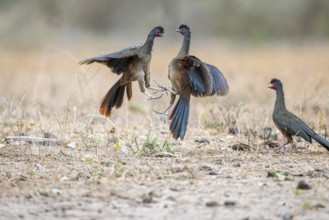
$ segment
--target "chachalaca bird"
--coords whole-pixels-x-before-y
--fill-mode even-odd
[[[112,72],[118,75],[122,74],[121,78],[113,85],[103,98],[100,105],[99,112],[102,115],[109,117],[111,116],[111,111],[113,107],[119,108],[122,106],[125,89],[129,101],[132,97],[132,81],[138,81],[141,92],[152,98],[153,98],[144,88],[150,88],[150,71],[149,69],[150,65],[152,48],[153,46],[155,37],[163,37],[164,33],[163,27],[157,26],[149,33],[145,42],[142,46],[132,46],[117,52],[112,53],[86,59],[81,61],[80,64],[90,64],[95,62],[103,64],[110,68]]]
[[[229,87],[223,74],[213,65],[205,63],[198,58],[189,54],[189,50],[191,34],[190,29],[187,25],[183,24],[176,31],[183,35],[183,43],[176,57],[171,60],[168,69],[168,77],[171,83],[171,98],[169,107],[164,111],[166,112],[174,103],[177,94],[179,95],[179,99],[169,117],[171,121],[169,128],[175,140],[179,138],[184,139],[188,123],[189,114],[190,96],[200,97],[216,95],[215,94],[223,96],[229,93]]]
[[[292,136],[298,136],[310,143],[312,143],[312,138],[324,147],[329,151],[329,141],[315,133],[307,124],[298,117],[286,109],[284,95],[283,86],[280,80],[274,78],[271,80],[269,88],[276,91],[276,99],[272,116],[274,122],[276,126],[280,131],[287,139],[287,142],[283,146],[289,143],[294,142]]]

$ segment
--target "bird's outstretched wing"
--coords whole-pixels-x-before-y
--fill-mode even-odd
[[[179,62],[183,63],[181,65],[185,67],[187,71],[190,82],[191,91],[193,96],[211,96],[215,94],[223,96],[228,94],[229,88],[227,81],[223,74],[215,66],[203,62],[198,58],[194,56],[190,55],[178,59],[178,63]]]
[[[78,63],[81,64],[90,64],[95,62],[100,63],[101,63],[107,66],[111,69],[113,73],[120,74],[126,70],[126,69],[129,65],[128,64],[132,59],[136,59],[138,57],[138,53],[141,46],[133,46],[124,49],[120,51],[107,54],[94,57],[85,59]]]
[[[211,75],[206,66],[201,60],[194,56],[189,55],[178,59],[179,66],[183,67],[186,71],[188,75],[189,82],[191,90],[191,94],[195,96],[206,96],[211,94],[212,90],[212,79]]]
[[[207,67],[209,72],[210,72],[212,79],[212,90],[211,95],[217,94],[222,96],[227,95],[229,91],[229,87],[226,79],[220,70],[216,67],[210,64],[206,64]]]

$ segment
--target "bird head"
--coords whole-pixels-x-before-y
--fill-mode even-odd
[[[153,34],[154,34],[155,37],[163,37],[164,35],[164,28],[162,26],[158,26],[154,28],[151,32]]]
[[[275,90],[280,86],[282,86],[282,84],[280,80],[275,78],[273,78],[270,82],[270,86],[268,88]]]
[[[175,31],[178,32],[182,35],[184,36],[191,33],[190,30],[189,26],[188,26],[185,24],[181,24],[177,30]]]

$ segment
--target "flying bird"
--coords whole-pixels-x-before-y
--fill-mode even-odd
[[[172,134],[173,138],[178,139],[178,138],[183,139],[186,133],[188,122],[190,106],[190,96],[201,97],[217,95],[223,96],[228,94],[229,88],[227,81],[224,76],[215,66],[206,63],[195,56],[189,55],[189,51],[191,35],[190,27],[182,23],[176,31],[183,36],[183,40],[182,45],[176,57],[170,61],[168,69],[168,77],[171,83],[171,98],[169,107],[164,111],[166,112],[174,103],[177,94],[179,98],[169,118],[171,122],[169,128]]]
[[[153,98],[144,88],[150,88],[150,71],[149,69],[150,65],[152,48],[156,37],[164,37],[164,28],[160,26],[157,26],[149,33],[145,42],[142,46],[134,46],[126,48],[120,51],[98,56],[86,59],[81,61],[80,64],[90,64],[95,62],[103,64],[110,68],[112,72],[122,76],[108,91],[103,98],[100,103],[99,113],[110,118],[111,114],[112,108],[120,108],[122,105],[125,91],[129,102],[132,97],[132,81],[138,81],[140,91],[148,96],[148,97]]]

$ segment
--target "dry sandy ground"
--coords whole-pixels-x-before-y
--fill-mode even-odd
[[[134,84],[133,100],[114,112],[111,121],[97,116],[98,102],[118,77],[99,65],[81,67],[77,64],[80,59],[101,53],[99,49],[88,50],[84,48],[83,52],[48,49],[42,52],[8,51],[0,54],[1,87],[0,110],[0,219],[241,219],[329,219],[329,165],[328,152],[315,143],[311,145],[297,139],[298,151],[289,146],[285,149],[278,149],[266,144],[259,136],[265,127],[272,127],[273,133],[271,143],[284,143],[284,140],[274,127],[271,116],[275,95],[267,86],[272,77],[278,77],[283,81],[286,93],[287,107],[303,118],[313,128],[323,136],[329,123],[329,95],[328,91],[329,77],[328,44],[303,47],[290,47],[286,45],[266,48],[225,48],[222,44],[211,47],[195,43],[192,53],[219,67],[228,79],[231,89],[229,96],[198,99],[192,99],[189,126],[185,141],[174,141],[168,133],[168,120],[153,113],[152,109],[160,110],[165,108],[169,101],[168,96],[150,103]],[[168,47],[157,42],[151,64],[152,78],[166,85],[170,84],[166,78],[168,61],[176,52],[179,44]],[[6,139],[10,136],[27,135],[41,138],[45,136],[61,141],[44,146],[35,139],[20,140]],[[245,144],[245,150],[235,150],[233,146],[241,143]],[[228,133],[230,127],[241,132],[235,135]],[[114,43],[112,51],[125,47]]]
[[[73,219],[329,219],[329,213],[329,173],[328,152],[315,144],[308,146],[300,142],[298,151],[289,148],[280,150],[264,145],[264,141],[259,138],[252,139],[253,146],[245,150],[233,150],[232,145],[239,143],[248,143],[246,137],[214,134],[214,132],[201,132],[201,136],[211,143],[197,143],[191,136],[184,141],[171,142],[173,153],[163,153],[161,149],[161,140],[154,155],[143,154],[143,155],[134,154],[145,142],[145,136],[130,141],[124,138],[130,135],[124,134],[117,136],[113,134],[108,137],[99,138],[98,142],[92,138],[76,138],[78,144],[66,147],[62,145],[52,146],[40,146],[23,142],[7,144],[0,149],[1,165],[0,187],[0,207],[1,219],[54,219],[58,218]],[[305,180],[306,188],[296,189],[300,180]],[[189,133],[198,133],[200,138],[200,131],[190,128]],[[121,146],[113,146],[113,139]],[[83,142],[89,142],[85,147]]]

